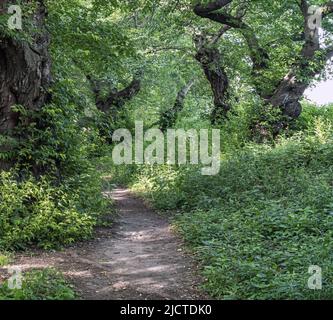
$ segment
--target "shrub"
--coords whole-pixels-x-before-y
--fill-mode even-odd
[[[90,236],[101,215],[106,213],[109,203],[102,195],[102,181],[99,173],[96,169],[93,158],[100,150],[100,141],[94,128],[89,129],[79,126],[79,119],[83,116],[76,106],[59,101],[59,105],[51,104],[44,107],[38,111],[30,111],[20,106],[14,107],[20,116],[20,123],[15,129],[12,136],[0,136],[0,145],[11,146],[6,148],[0,148],[0,160],[14,162],[15,166],[11,172],[0,172],[0,248],[9,249],[21,249],[33,244],[46,248],[69,244],[78,240],[85,239]]]
[[[80,239],[85,239],[91,235],[92,229],[96,222],[95,217],[84,212],[80,212],[76,203],[76,195],[71,195],[65,190],[53,187],[45,180],[37,181],[32,178],[19,183],[10,173],[1,172],[0,178],[0,247],[7,249],[22,249],[28,245],[35,244],[44,248],[48,248],[59,245],[68,244]]]

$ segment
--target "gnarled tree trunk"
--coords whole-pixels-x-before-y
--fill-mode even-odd
[[[49,97],[48,91],[51,81],[51,61],[48,49],[50,40],[49,34],[45,31],[45,20],[47,12],[42,0],[38,2],[37,10],[32,17],[34,27],[38,30],[32,37],[32,43],[16,40],[0,34],[0,135],[13,136],[13,130],[18,124],[18,114],[11,109],[16,105],[21,105],[30,110],[38,110],[46,103]],[[2,5],[0,8],[0,14],[6,13],[10,1],[2,1]],[[7,169],[12,163],[2,161],[0,164],[0,169]],[[10,150],[10,146],[0,145],[0,152],[6,151]],[[30,2],[27,0],[24,3]]]
[[[251,58],[253,66],[253,82],[258,94],[263,100],[267,106],[271,105],[281,110],[285,118],[289,119],[295,119],[299,117],[302,110],[300,101],[311,80],[324,69],[326,60],[330,59],[333,55],[333,47],[327,48],[321,48],[318,29],[313,30],[310,26],[311,15],[309,11],[311,3],[307,0],[300,0],[299,4],[304,20],[304,27],[305,41],[296,61],[286,76],[277,84],[272,92],[268,93],[261,90],[266,79],[262,76],[269,67],[269,57],[266,50],[260,44],[256,34],[252,28],[244,21],[242,16],[232,16],[228,7],[234,0],[215,0],[207,3],[195,5],[194,12],[199,16],[214,21],[237,30],[241,33],[248,45],[249,49],[249,57]],[[333,3],[330,1],[320,7],[323,18],[333,13]],[[273,125],[275,134],[279,133],[287,124],[286,119],[282,119]],[[322,54],[323,58],[321,63],[317,63],[317,54]],[[315,69],[312,65],[316,65]]]
[[[214,106],[211,115],[211,120],[212,124],[216,124],[220,123],[225,119],[226,119],[231,107],[228,103],[228,99],[229,79],[222,65],[220,50],[215,45],[218,40],[229,28],[222,28],[217,36],[213,39],[209,40],[207,35],[203,34],[194,37],[194,40],[197,50],[195,57],[200,64],[211,87],[214,98]]]
[[[299,117],[302,111],[300,100],[302,98],[312,79],[324,69],[327,60],[331,58],[333,54],[333,48],[322,49],[320,45],[319,34],[319,30],[310,28],[309,20],[311,17],[309,10],[310,6],[306,0],[301,0],[301,9],[304,19],[304,30],[305,40],[297,62],[293,65],[292,69],[277,86],[275,90],[267,100],[267,102],[276,107],[280,107],[285,115],[293,119],[295,119]],[[333,12],[333,2],[326,6],[328,7],[323,6],[322,9],[324,16]],[[316,54],[320,52],[324,55],[321,63],[316,62]]]
[[[10,134],[11,130],[17,125],[18,117],[17,113],[12,111],[13,105],[22,105],[26,108],[30,109],[37,110],[43,106],[47,100],[49,96],[47,91],[51,81],[51,61],[48,50],[49,46],[49,36],[44,27],[46,14],[46,10],[41,0],[38,9],[33,18],[35,27],[40,32],[33,37],[32,43],[15,40],[11,38],[0,36],[0,134]]]
[[[207,79],[210,83],[214,98],[214,105],[213,109],[211,113],[211,121],[213,124],[220,123],[222,120],[227,118],[227,115],[231,108],[227,101],[227,93],[229,86],[229,82],[228,77],[226,73],[221,66],[220,55],[220,51],[216,48],[202,47],[197,53],[195,57],[199,62],[204,72]]]

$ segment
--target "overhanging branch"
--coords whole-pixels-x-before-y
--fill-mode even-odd
[[[203,18],[206,18],[219,23],[228,26],[230,30],[230,28],[238,29],[241,33],[245,39],[249,47],[250,53],[250,57],[253,63],[253,68],[255,72],[259,70],[264,69],[268,67],[268,60],[269,58],[267,53],[260,45],[257,37],[253,29],[243,21],[244,8],[240,9],[236,16],[233,16],[225,12],[217,11],[224,8],[228,5],[232,3],[232,0],[221,0],[219,1],[215,1],[205,5],[199,4],[195,6],[194,11],[195,14]]]

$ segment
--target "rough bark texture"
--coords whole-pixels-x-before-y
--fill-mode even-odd
[[[295,63],[290,71],[278,85],[275,91],[266,101],[272,105],[281,108],[284,114],[290,118],[295,119],[299,117],[302,111],[300,100],[303,96],[311,81],[314,77],[324,69],[326,60],[330,58],[332,54],[332,49],[322,50],[320,46],[319,33],[318,29],[314,30],[310,29],[309,18],[310,18],[309,9],[309,5],[306,0],[301,0],[301,10],[304,17],[304,29],[305,41],[298,59]],[[320,51],[325,54],[322,63],[317,63],[316,69],[310,64],[315,61],[316,54]],[[329,10],[333,11],[333,4],[327,4],[326,12],[323,6],[323,12],[328,14]],[[299,75],[303,75],[302,76],[301,81]]]
[[[16,126],[18,122],[18,114],[12,111],[13,105],[21,105],[31,110],[37,110],[43,106],[49,97],[47,90],[51,82],[51,60],[48,52],[49,42],[49,35],[45,31],[44,26],[46,14],[46,9],[40,0],[38,9],[33,18],[35,27],[41,32],[33,36],[33,41],[30,43],[19,41],[6,37],[0,36],[0,134],[9,134]],[[2,10],[8,1],[4,1]]]
[[[38,2],[37,10],[32,18],[34,26],[39,32],[32,36],[32,41],[29,43],[25,41],[16,40],[4,35],[0,35],[0,135],[11,137],[16,137],[13,130],[17,127],[19,119],[19,115],[11,109],[16,105],[21,105],[30,110],[39,110],[50,98],[48,91],[51,82],[51,61],[48,49],[49,49],[50,38],[45,29],[45,20],[47,12],[42,0]],[[0,163],[0,169],[8,169],[14,164],[15,160],[2,160]],[[6,13],[8,5],[11,1],[2,1],[0,5],[0,14]],[[12,146],[8,144],[0,144],[0,152],[7,152],[11,150]],[[28,3],[28,0],[23,2]]]
[[[219,23],[227,27],[227,29],[232,29],[230,28],[238,29],[245,39],[249,47],[250,56],[253,62],[253,69],[257,71],[263,68],[267,67],[268,56],[265,50],[261,47],[257,38],[254,32],[250,26],[245,23],[242,19],[244,15],[244,10],[246,9],[247,3],[240,5],[237,12],[235,17],[228,13],[219,11],[217,13],[216,11],[226,7],[234,1],[232,0],[217,0],[219,1],[214,1],[205,5],[199,4],[195,6],[194,10],[195,14],[203,18],[206,18]]]
[[[174,106],[166,111],[162,113],[158,124],[159,124],[160,129],[164,132],[168,129],[174,127],[175,124],[177,119],[178,114],[183,110],[185,102],[186,97],[191,89],[195,82],[196,81],[192,80],[188,83],[178,92],[176,100]]]
[[[212,124],[217,124],[222,122],[227,116],[231,108],[227,101],[228,99],[228,94],[229,82],[228,77],[223,67],[221,59],[221,54],[215,44],[218,40],[228,29],[223,28],[213,40],[209,41],[208,37],[203,34],[199,35],[194,38],[197,50],[195,57],[200,64],[204,72],[207,79],[210,83],[214,98],[214,106],[211,115],[211,120]]]

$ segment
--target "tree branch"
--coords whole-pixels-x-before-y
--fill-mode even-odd
[[[122,90],[118,91],[117,89],[112,87],[109,91],[108,95],[105,99],[101,94],[102,90],[102,82],[93,78],[91,75],[85,75],[91,87],[94,94],[96,106],[99,110],[106,113],[113,109],[115,111],[121,108],[125,103],[133,98],[141,89],[141,81],[140,76],[135,76],[130,84]]]
[[[246,41],[249,47],[250,51],[250,57],[253,63],[254,72],[268,67],[268,60],[269,58],[267,52],[261,47],[253,29],[242,20],[244,13],[240,13],[243,11],[243,7],[235,17],[224,12],[215,12],[230,4],[233,0],[221,0],[219,1],[212,2],[206,5],[196,5],[194,9],[194,13],[199,16],[226,25],[231,28],[239,29]]]
[[[219,1],[214,1],[206,5],[198,4],[195,6],[194,11],[197,15],[201,16],[205,14],[207,14],[220,9],[226,6],[232,2],[234,0],[217,0]]]
[[[131,100],[134,96],[138,94],[141,89],[141,79],[134,77],[132,81],[127,87],[120,91],[115,90],[111,90],[111,91],[106,99],[99,99],[98,103],[97,104],[98,109],[106,113],[112,111],[115,113],[121,108],[122,108],[127,101]]]
[[[226,25],[224,25],[219,31],[217,35],[212,39],[211,44],[214,45],[216,44],[225,33],[231,29],[231,27]]]

